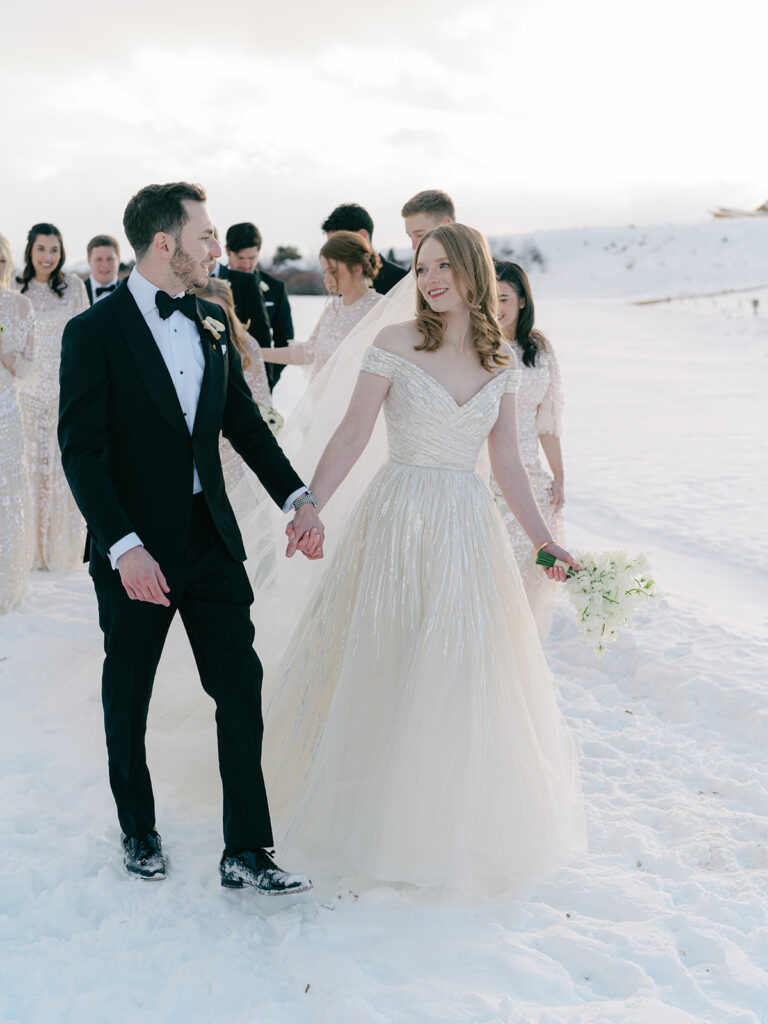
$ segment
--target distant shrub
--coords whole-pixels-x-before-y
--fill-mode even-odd
[[[283,265],[289,262],[300,261],[302,258],[300,251],[296,246],[288,245],[279,245],[276,249],[272,261],[273,266],[278,267]]]
[[[276,267],[274,265],[269,268],[271,273],[283,281],[289,294],[300,295],[325,295],[326,291],[323,280],[323,275],[319,270],[284,267]]]

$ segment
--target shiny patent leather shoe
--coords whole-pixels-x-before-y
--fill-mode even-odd
[[[155,830],[139,838],[122,835],[122,841],[124,865],[129,873],[144,880],[160,880],[166,877],[167,864],[162,852],[161,838]]]
[[[262,894],[284,894],[305,892],[312,888],[312,883],[306,876],[284,872],[276,865],[269,851],[262,849],[255,849],[229,855],[225,851],[221,858],[220,867],[221,885],[228,888],[242,889],[246,884],[252,886]]]

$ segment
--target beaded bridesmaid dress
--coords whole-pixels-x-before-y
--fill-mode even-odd
[[[551,504],[553,479],[542,463],[539,436],[547,434],[557,437],[561,436],[563,399],[560,373],[555,355],[548,343],[537,352],[534,367],[523,365],[521,350],[516,345],[516,352],[521,373],[521,382],[517,397],[519,447],[522,460],[528,474],[536,501],[553,537],[563,542],[562,517],[560,512],[555,512]],[[558,584],[547,577],[535,563],[535,554],[527,536],[507,505],[493,478],[491,486],[509,534],[528,600],[542,641],[547,637],[551,626],[553,605]]]
[[[13,358],[12,372],[0,362],[0,495],[0,614],[9,611],[21,598],[32,562],[33,534],[21,411],[18,389],[22,381],[29,381],[32,376],[35,330],[34,312],[27,297],[6,289],[0,289],[0,347],[4,356]]]
[[[21,393],[21,404],[32,496],[31,513],[34,525],[35,551],[33,567],[40,569],[70,569],[82,564],[86,529],[84,521],[71,493],[62,468],[57,435],[61,338],[66,322],[89,307],[86,290],[81,279],[75,274],[64,274],[67,287],[59,298],[47,284],[32,279],[25,294],[34,306],[36,326],[35,375],[29,386],[24,386]]]
[[[346,305],[337,297],[330,300],[324,308],[316,325],[304,346],[306,350],[307,363],[310,379],[315,377],[332,356],[349,333],[370,311],[383,297],[370,288],[365,294],[350,305]]]
[[[544,659],[509,541],[488,486],[476,470],[479,453],[497,418],[504,395],[518,390],[519,372],[509,367],[496,373],[469,401],[460,406],[435,378],[408,359],[373,346],[363,355],[362,370],[390,380],[384,404],[389,451],[387,460],[348,517],[348,526],[326,573],[296,627],[270,690],[265,716],[264,767],[281,850],[286,859],[330,875],[489,894],[511,890],[584,848],[585,830],[574,744],[557,707],[554,685]]]

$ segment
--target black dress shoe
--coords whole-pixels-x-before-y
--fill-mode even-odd
[[[137,838],[123,835],[122,840],[124,864],[128,872],[145,880],[157,880],[166,878],[167,863],[162,853],[161,839],[158,833],[154,830],[144,836]]]
[[[312,889],[312,883],[306,876],[286,873],[275,864],[269,852],[263,849],[255,849],[228,855],[225,850],[220,863],[221,886],[239,889],[247,885],[254,886],[260,893],[275,894],[299,893]]]

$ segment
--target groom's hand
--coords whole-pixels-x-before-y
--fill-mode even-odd
[[[301,551],[306,557],[313,560],[323,558],[324,527],[314,506],[309,503],[301,506],[287,527],[288,545],[286,551],[286,557],[292,557],[297,550]]]
[[[131,600],[137,600],[169,607],[170,603],[166,596],[170,590],[158,563],[141,545],[128,550],[117,560],[117,567],[125,590]]]

